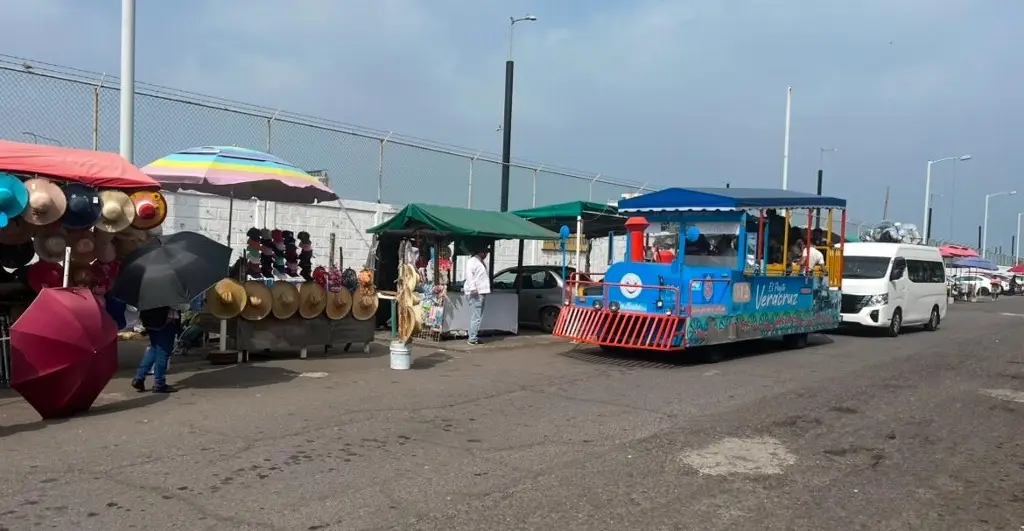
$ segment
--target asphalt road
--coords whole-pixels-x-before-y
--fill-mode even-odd
[[[1024,519],[1024,299],[1005,298],[995,302],[955,306],[939,332],[914,332],[895,339],[840,335],[800,351],[754,352],[714,365],[689,365],[658,358],[613,358],[556,344],[527,351],[419,352],[415,371],[389,371],[382,348],[373,357],[279,362],[174,375],[188,389],[169,397],[133,394],[124,379],[113,382],[92,415],[56,423],[41,423],[19,398],[0,398],[0,530],[359,530],[363,529],[472,530],[851,529],[1020,530]]]

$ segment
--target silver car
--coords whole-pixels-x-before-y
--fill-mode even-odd
[[[561,275],[562,270],[561,266],[547,266],[541,265],[509,268],[501,271],[493,276],[491,284],[492,291],[514,291],[521,282],[522,288],[519,297],[518,319],[520,324],[537,325],[546,333],[552,333],[563,302],[564,280]],[[565,268],[570,278],[575,268]]]

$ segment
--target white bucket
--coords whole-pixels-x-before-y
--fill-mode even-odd
[[[399,341],[392,341],[390,344],[390,368],[396,370],[408,370],[411,366],[411,355],[406,344]]]

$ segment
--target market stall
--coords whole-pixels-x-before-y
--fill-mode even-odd
[[[390,219],[367,231],[378,236],[376,260],[377,287],[383,291],[397,290],[400,270],[405,263],[415,271],[416,290],[420,297],[418,314],[423,316],[423,331],[437,337],[463,334],[468,330],[469,312],[460,283],[455,281],[455,256],[468,254],[469,250],[505,239],[534,240],[556,240],[557,234],[513,214],[433,205],[410,204]],[[481,330],[518,333],[518,294],[493,292],[489,296]],[[386,322],[392,313],[390,299],[378,314],[378,323]]]
[[[210,357],[215,361],[247,361],[250,351],[273,350],[297,350],[304,359],[310,347],[324,347],[325,351],[333,345],[363,344],[365,350],[373,340],[374,324],[371,318],[376,309],[377,299],[370,273],[362,274],[350,269],[315,267],[312,238],[309,232],[286,227],[264,228],[254,226],[248,230],[241,261],[234,273],[209,291],[198,303],[201,325],[221,335],[220,350]],[[192,190],[236,199],[310,204],[338,199],[334,191],[296,166],[272,155],[238,147],[206,146],[186,150],[166,156],[144,167],[143,171],[157,179],[169,190]],[[228,335],[234,338],[234,351],[227,350]],[[227,244],[231,245],[229,224]]]
[[[618,214],[617,207],[606,204],[583,201],[578,201],[550,205],[515,211],[514,214],[530,221],[546,229],[557,233],[562,226],[575,227],[575,232],[570,236],[570,240],[575,240],[575,244],[571,250],[575,255],[575,263],[578,270],[587,271],[591,270],[590,239],[609,237],[607,264],[613,263],[614,236],[626,234],[625,223],[627,218]],[[581,250],[586,239],[585,266],[581,267]],[[535,251],[530,261],[537,264],[538,260]]]

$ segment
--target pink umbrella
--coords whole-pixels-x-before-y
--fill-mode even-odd
[[[966,246],[949,244],[950,245],[945,245],[939,248],[940,253],[943,257],[954,258],[961,258],[980,257],[979,253],[972,249]]]
[[[1012,267],[1008,270],[1010,273],[1019,274],[1024,274],[1024,264],[1017,264]]]

